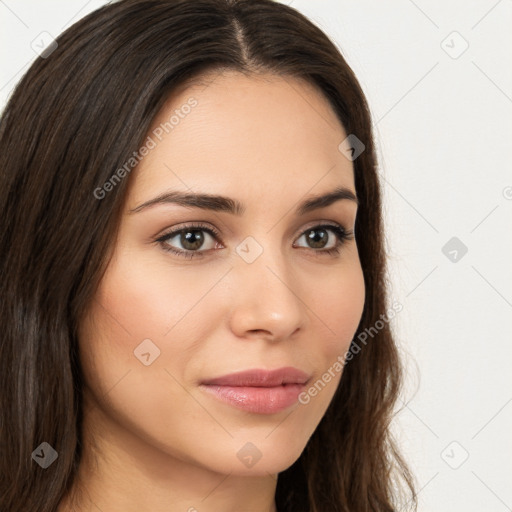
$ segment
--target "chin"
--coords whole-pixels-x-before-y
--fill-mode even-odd
[[[265,439],[269,432],[265,432],[265,436],[261,436],[261,441],[248,439],[241,441],[239,437],[228,445],[219,446],[216,453],[212,453],[210,461],[205,461],[210,468],[221,473],[228,473],[238,476],[267,476],[271,474],[277,474],[289,468],[300,456],[307,442],[287,445],[277,438],[272,441],[272,435]],[[212,460],[215,460],[215,467],[212,467]]]

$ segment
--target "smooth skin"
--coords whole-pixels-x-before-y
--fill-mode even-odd
[[[198,103],[162,138],[131,173],[128,194],[112,258],[80,331],[79,343],[86,384],[84,391],[84,455],[77,478],[82,492],[74,503],[63,499],[58,512],[75,510],[141,512],[274,512],[277,475],[298,459],[329,405],[340,380],[341,370],[306,405],[298,402],[276,414],[251,413],[222,402],[199,387],[201,380],[249,369],[294,366],[312,375],[308,385],[314,384],[348,350],[362,315],[365,297],[364,281],[355,238],[343,241],[338,254],[320,253],[340,243],[335,232],[321,229],[313,232],[325,245],[308,241],[308,230],[328,222],[353,232],[358,204],[347,198],[300,216],[294,212],[300,202],[342,186],[356,194],[352,162],[337,149],[347,135],[326,99],[317,89],[302,80],[267,74],[250,77],[233,71],[211,73],[208,82],[175,91],[154,121],[153,131],[193,96]],[[169,191],[223,195],[243,203],[244,215],[186,207],[173,203],[157,204],[131,212],[143,203]],[[178,234],[160,242],[154,241],[172,230],[198,223],[219,232],[218,238],[198,228],[204,242],[192,244]],[[161,352],[148,366],[133,353],[148,338]],[[250,442],[262,456],[249,468],[237,455]],[[263,252],[250,264],[235,249],[243,246],[252,256],[259,246]],[[165,246],[197,255],[190,259],[166,251]]]

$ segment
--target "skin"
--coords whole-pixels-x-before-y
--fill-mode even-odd
[[[192,96],[199,102],[151,151],[131,174],[127,198],[112,258],[80,331],[79,343],[86,384],[84,391],[84,454],[74,491],[81,490],[73,505],[66,497],[58,511],[77,510],[177,512],[274,512],[277,475],[297,460],[323,416],[340,381],[341,371],[306,405],[298,403],[277,414],[259,414],[240,410],[205,393],[199,386],[199,381],[246,369],[294,366],[310,374],[312,384],[348,349],[361,317],[364,303],[364,281],[355,239],[346,240],[337,255],[323,255],[305,239],[307,230],[326,222],[353,230],[358,204],[346,199],[299,217],[293,212],[300,201],[344,185],[355,194],[353,165],[337,148],[347,135],[326,99],[313,86],[294,78],[269,75],[250,76],[228,71],[215,75],[209,86],[198,85],[175,91],[152,124],[154,129]],[[168,190],[217,194],[239,200],[246,208],[242,216],[170,204],[156,205],[131,214],[130,210]],[[167,232],[191,222],[200,222],[219,231],[218,241],[203,230],[202,257],[188,259],[164,251],[164,244],[186,251],[179,235],[160,243],[153,241]],[[144,339],[151,339],[161,354],[147,367],[133,353]],[[264,251],[249,264],[234,250],[250,235]],[[236,455],[248,441],[257,447],[262,457],[251,468],[245,466]],[[328,231],[327,249],[337,244],[336,233]]]

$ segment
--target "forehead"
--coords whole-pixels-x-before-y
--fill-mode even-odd
[[[286,76],[267,75],[249,76],[233,71],[217,72],[202,76],[191,85],[179,87],[171,94],[153,122],[148,133],[155,145],[142,160],[133,174],[132,204],[167,189],[196,190],[240,196],[240,191],[247,198],[251,195],[283,197],[287,193],[300,196],[308,191],[319,192],[341,185],[354,189],[353,165],[337,148],[347,135],[329,102],[317,88],[303,80]]]

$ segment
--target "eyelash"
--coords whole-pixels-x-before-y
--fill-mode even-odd
[[[209,251],[186,251],[177,249],[165,243],[168,239],[185,232],[190,231],[204,231],[208,233],[214,238],[219,239],[221,234],[215,229],[198,223],[185,226],[173,231],[168,232],[153,241],[159,244],[163,250],[185,258],[191,259],[195,257],[203,257],[202,253]],[[299,238],[309,231],[315,230],[326,229],[332,231],[338,239],[335,247],[328,249],[323,249],[317,250],[310,248],[308,249],[322,256],[334,256],[340,253],[341,247],[349,240],[354,239],[353,231],[345,230],[340,224],[321,224],[310,227],[302,233]]]

